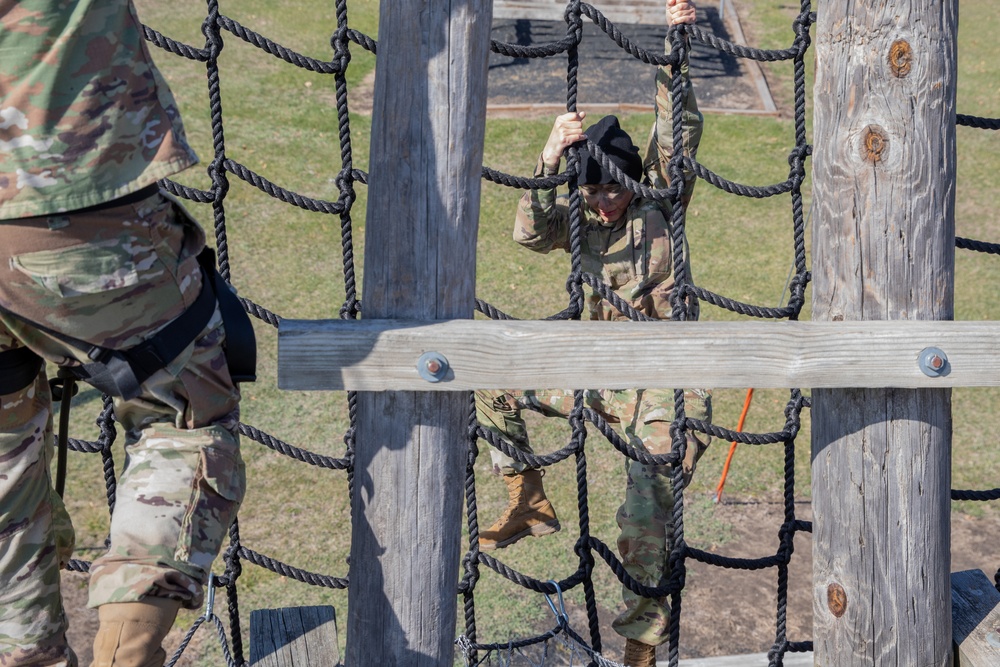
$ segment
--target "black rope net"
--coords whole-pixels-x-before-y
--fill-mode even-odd
[[[750,433],[686,417],[682,389],[675,392],[674,450],[669,455],[651,456],[629,445],[576,393],[568,444],[551,454],[530,455],[513,448],[477,423],[474,407],[470,409],[466,495],[469,546],[463,560],[464,574],[456,592],[464,600],[465,620],[457,646],[467,665],[508,660],[518,649],[559,639],[590,664],[616,664],[604,657],[592,575],[601,560],[624,585],[641,596],[670,598],[669,664],[678,665],[683,591],[689,561],[742,570],[775,569],[777,600],[774,641],[768,654],[770,665],[781,665],[785,654],[812,650],[807,637],[790,638],[786,635],[789,573],[796,533],[811,531],[811,523],[797,518],[794,496],[795,443],[809,398],[793,388],[784,407],[784,426],[776,432]],[[331,38],[332,58],[323,61],[298,54],[222,14],[217,0],[210,0],[202,29],[206,42],[200,47],[184,44],[145,26],[146,39],[164,51],[205,65],[208,83],[214,156],[206,169],[212,185],[205,191],[165,179],[160,186],[180,197],[212,206],[220,269],[224,277],[231,278],[226,205],[232,175],[284,203],[320,214],[339,216],[343,254],[344,295],[339,314],[342,319],[357,319],[362,307],[356,280],[352,218],[357,186],[366,184],[367,174],[353,166],[347,75],[353,48],[377,51],[376,40],[349,27],[346,0],[336,1],[336,28]],[[674,155],[669,166],[673,184],[682,182],[682,170],[690,170],[711,185],[733,195],[754,198],[789,196],[792,264],[787,305],[777,307],[743,302],[694,284],[686,263],[686,213],[677,188],[656,191],[621,174],[621,181],[636,194],[671,202],[675,284],[672,320],[686,319],[690,297],[749,318],[798,319],[810,277],[807,267],[802,188],[811,147],[807,140],[805,59],[815,15],[808,0],[803,0],[791,26],[794,37],[787,49],[763,50],[731,43],[692,25],[668,31],[673,50],[667,55],[642,50],[594,6],[573,0],[567,4],[565,38],[536,47],[492,41],[492,52],[518,58],[565,58],[567,65],[566,110],[577,110],[578,50],[582,48],[583,22],[589,20],[628,55],[652,66],[671,66],[675,92],[682,84],[679,66],[691,44],[762,62],[790,61],[794,71],[794,134],[787,180],[761,187],[733,182],[682,156],[681,95],[674,94]],[[339,194],[335,202],[310,198],[272,182],[227,155],[218,61],[225,42],[237,38],[285,63],[333,79],[336,98],[341,165],[335,179]],[[684,481],[679,465],[687,432],[698,432],[745,445],[782,447],[784,458],[783,519],[774,529],[778,546],[773,554],[753,559],[729,557],[694,548],[685,542]],[[575,568],[559,580],[538,580],[479,550],[475,464],[483,443],[531,466],[543,468],[568,459],[575,461],[579,523],[574,552]],[[674,466],[675,510],[669,581],[658,587],[646,587],[629,576],[613,548],[591,534],[588,504],[587,443],[599,433],[626,458]],[[214,624],[228,666],[248,665],[240,623],[239,584],[245,565],[253,565],[306,585],[338,589],[349,587],[348,573],[318,574],[261,553],[242,543],[238,522],[230,528],[230,543],[224,554],[225,573],[211,577],[210,597],[224,588],[228,603],[228,633],[210,606],[190,630],[169,664],[174,664],[202,624]],[[475,609],[476,587],[485,568],[515,584],[546,595],[557,618],[551,630],[533,637],[479,639]],[[571,151],[565,173],[540,180],[483,168],[483,178],[516,189],[569,184],[572,233],[566,307],[547,319],[580,319],[584,309],[584,284],[604,295],[633,320],[645,316],[614,300],[614,292],[598,277],[581,271],[580,194],[575,185],[576,151]],[[343,457],[320,455],[284,441],[249,424],[240,424],[241,435],[289,459],[346,475],[348,492],[353,496],[353,442],[356,419],[356,396],[347,392],[350,425],[343,436]],[[94,442],[70,439],[71,450],[102,455],[109,508],[114,508],[115,468],[111,453],[117,435],[111,404],[107,399],[98,418],[100,437]],[[579,634],[555,600],[579,586],[583,589],[588,629]],[[247,312],[275,328],[282,316],[248,298],[241,298]],[[952,490],[954,500],[1000,500],[1000,488],[989,490]],[[1000,130],[1000,120],[958,115],[959,125],[986,130]],[[958,238],[958,248],[1000,255],[1000,244]],[[491,319],[514,319],[495,305],[477,298],[475,309]],[[592,143],[590,149],[613,174],[616,169]],[[87,572],[90,562],[74,559],[68,569]]]

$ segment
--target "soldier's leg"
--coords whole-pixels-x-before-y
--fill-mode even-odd
[[[109,552],[93,563],[89,605],[134,601],[149,596],[178,600],[188,609],[201,605],[204,584],[244,495],[245,473],[238,440],[239,392],[230,377],[223,348],[226,333],[218,310],[188,348],[144,383],[140,397],[129,401],[115,400],[115,415],[126,434],[126,464],[118,484]],[[170,238],[158,259],[175,273],[175,298],[201,276],[200,268],[189,260],[202,246],[201,230],[179,205],[160,197],[150,211],[140,211],[161,238]],[[163,297],[158,295],[152,307],[163,307]]]
[[[245,473],[238,442],[238,393],[229,378],[221,343],[225,334],[217,312],[203,334],[179,358],[145,382],[142,395],[131,401],[115,401],[115,414],[126,434],[126,463],[116,490],[116,504],[111,523],[111,543],[108,553],[97,559],[92,566],[89,606],[139,601],[148,596],[179,600],[187,609],[200,606],[203,595],[202,588],[244,495]]]
[[[491,446],[490,450],[494,472],[502,476],[508,491],[508,505],[500,517],[490,526],[480,531],[479,545],[483,551],[506,547],[525,537],[546,535],[560,530],[560,525],[550,501],[546,497],[542,481],[543,471],[532,468]],[[500,390],[476,391],[477,417],[481,425],[498,435],[518,450],[529,454],[533,452],[529,443],[526,427],[518,406],[510,392]]]
[[[628,459],[626,463],[627,480],[624,500],[616,515],[620,531],[617,545],[625,569],[636,581],[647,586],[659,586],[665,584],[669,575],[669,546],[672,532],[673,492],[670,465],[647,465]],[[639,391],[604,392],[605,409],[619,419],[623,433],[632,445],[655,455],[670,453],[670,419],[673,415],[672,392]],[[666,642],[670,610],[667,598],[642,598],[623,585],[624,610],[613,622],[613,628],[625,638],[646,646],[654,647]]]
[[[500,437],[516,449],[529,454],[533,453],[527,433],[526,426],[514,397],[510,392],[503,390],[481,390],[475,392],[475,401],[478,421],[480,425]],[[516,460],[490,445],[489,448],[494,474],[501,475],[511,475],[523,472],[528,466],[524,463]]]
[[[126,464],[116,489],[116,504],[111,523],[109,551],[92,564],[89,605],[99,609],[100,628],[94,643],[95,667],[160,667],[166,657],[160,643],[171,628],[179,607],[195,608],[202,604],[203,587],[244,494],[245,474],[238,441],[238,393],[230,381],[221,345],[224,333],[217,313],[203,335],[171,365],[152,376],[143,386],[142,396],[130,402],[116,401],[116,416],[126,432]]]
[[[52,455],[51,404],[47,380],[43,368],[34,381],[19,389],[0,393],[0,664],[22,667],[76,666],[76,659],[66,643],[67,620],[62,607],[59,570],[70,558],[73,548],[73,531],[64,507],[51,484],[49,465]],[[22,347],[0,321],[0,352]]]
[[[140,397],[116,404],[116,416],[126,431],[127,460],[118,488],[109,552],[92,566],[90,605],[101,607],[101,633],[135,638],[135,660],[120,661],[115,643],[100,635],[95,643],[95,664],[163,664],[158,637],[163,626],[169,629],[178,606],[197,607],[203,596],[202,586],[243,495],[244,473],[236,434],[238,393],[231,380],[221,346],[225,334],[218,313],[186,350],[143,384]],[[204,234],[178,205],[157,194],[136,203],[69,215],[13,221],[9,241],[0,251],[0,269],[11,268],[0,283],[0,297],[8,308],[29,319],[97,345],[121,349],[137,344],[182,313],[198,297],[203,279],[196,257],[204,245]],[[19,322],[25,333],[17,336],[52,362],[70,365],[82,360],[80,351]],[[162,626],[148,638],[122,629],[122,622],[144,627]]]

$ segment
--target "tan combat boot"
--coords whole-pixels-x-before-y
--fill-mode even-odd
[[[162,667],[167,656],[161,645],[163,640],[172,627],[181,605],[179,601],[164,598],[148,597],[139,602],[109,603],[98,607],[100,625],[94,641],[94,660],[90,667]]]
[[[535,469],[527,469],[522,474],[504,475],[504,481],[507,486],[509,495],[509,505],[499,519],[490,527],[480,533],[480,550],[491,550],[508,546],[527,536],[541,536],[559,531],[561,527],[550,501],[546,498],[542,483],[542,471]]]
[[[634,639],[627,639],[625,647],[624,660],[625,667],[656,667],[655,646],[646,644]]]

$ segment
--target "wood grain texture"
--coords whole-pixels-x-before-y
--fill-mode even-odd
[[[388,320],[336,321],[282,321],[279,332],[279,387],[298,390],[332,389],[457,391],[492,388],[576,389],[602,387],[750,387],[765,388],[997,386],[1000,382],[1000,327],[990,322],[906,321],[834,322],[619,322],[455,321],[429,322]],[[452,371],[443,381],[432,383],[420,377],[416,363],[421,354],[433,350],[444,355]],[[937,347],[947,354],[948,375],[930,378],[921,371],[917,359],[926,347]]]
[[[603,0],[592,4],[611,22],[627,24],[636,23],[663,25],[665,20],[665,6],[663,0]],[[563,21],[567,3],[563,0],[498,0],[494,3],[493,17],[500,19],[523,19],[557,21]]]
[[[375,79],[365,244],[363,301],[366,317],[428,320],[473,317],[475,262],[485,117],[491,2],[487,0],[415,0],[411,2],[383,2],[380,6],[378,66]],[[358,395],[346,665],[359,666],[451,667],[453,660],[466,443],[470,400],[467,394],[365,393]]]
[[[824,3],[817,26],[813,182],[813,318],[817,320],[950,320],[953,316],[954,260],[955,117],[957,0],[895,0],[877,3]],[[949,575],[951,412],[949,389],[821,389],[813,392],[812,424],[814,528],[814,646],[816,663],[828,667],[880,665],[944,666],[951,664],[951,613]],[[846,595],[846,606],[838,617],[828,592],[839,585]]]
[[[970,570],[951,574],[953,632],[956,662],[954,667],[994,667],[1000,664],[1000,594],[990,579],[981,570]]]
[[[336,667],[340,665],[335,612],[332,606],[311,606],[274,609],[253,610],[250,615],[250,666],[255,667]]]

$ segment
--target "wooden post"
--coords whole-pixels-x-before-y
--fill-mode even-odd
[[[816,43],[813,266],[813,317],[818,320],[947,320],[953,317],[956,56],[957,0],[890,0],[886,2],[825,2],[820,9]],[[945,666],[951,664],[951,613],[949,575],[951,416],[949,389],[815,389],[812,412],[814,635],[816,664],[826,667],[877,665]]]
[[[474,302],[475,258],[484,134],[491,9],[490,0],[417,0],[381,3],[373,115],[366,229],[362,318],[431,319],[472,318]],[[359,393],[358,404],[346,663],[353,667],[394,665],[451,667],[453,660],[464,479],[470,400],[467,392],[397,392]]]

